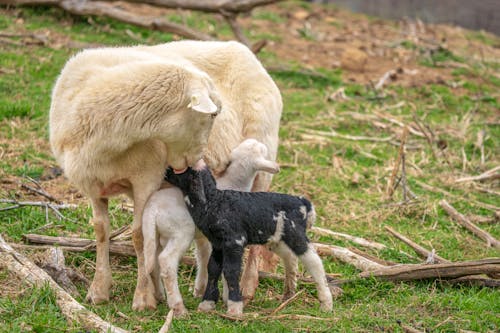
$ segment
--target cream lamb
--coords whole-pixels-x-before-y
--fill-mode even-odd
[[[133,243],[138,256],[138,278],[133,304],[134,309],[156,308],[155,289],[150,275],[145,273],[143,252],[142,213],[148,198],[161,187],[166,164],[182,171],[203,156],[212,169],[221,174],[227,164],[231,150],[246,138],[256,138],[268,147],[268,159],[275,160],[278,142],[278,130],[282,107],[279,90],[255,56],[244,46],[236,42],[211,42],[181,41],[161,45],[107,48],[82,51],[67,62],[54,87],[50,112],[50,142],[57,161],[63,168],[67,178],[89,197],[93,213],[92,221],[96,235],[96,272],[87,297],[93,304],[109,300],[111,273],[109,262],[109,234],[108,197],[122,193],[128,194],[134,201]],[[272,176],[260,173],[254,183],[254,189],[267,190]]]
[[[195,296],[203,296],[207,282],[208,275],[207,270],[208,261],[211,251],[210,242],[197,230],[184,202],[186,198],[178,188],[165,188],[153,194],[146,205],[143,218],[144,253],[146,272],[150,274],[159,273],[167,291],[167,301],[175,316],[181,316],[187,313],[178,287],[177,276],[179,262],[183,255],[188,249],[194,238],[196,245],[197,271],[194,292]],[[247,139],[232,151],[229,165],[222,177],[217,180],[217,187],[221,189],[230,189],[250,192],[256,173],[260,171],[275,173],[279,171],[279,167],[277,163],[266,159],[267,149],[265,145],[253,139]],[[156,270],[159,264],[160,271]],[[157,293],[162,291],[157,289]]]

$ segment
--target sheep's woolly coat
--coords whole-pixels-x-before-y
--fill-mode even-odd
[[[278,129],[282,106],[279,90],[258,60],[246,47],[236,42],[208,42],[183,41],[154,46],[142,46],[85,50],[75,56],[66,64],[54,88],[50,113],[50,142],[55,156],[69,180],[89,197],[92,205],[97,252],[96,273],[87,298],[96,303],[108,300],[111,277],[108,254],[109,248],[109,221],[106,197],[121,193],[128,193],[134,200],[133,240],[138,256],[138,281],[133,308],[140,309],[155,307],[154,292],[149,278],[144,274],[141,224],[144,205],[151,194],[160,187],[165,166],[169,164],[178,170],[191,165],[203,155],[211,167],[218,173],[222,173],[228,162],[230,151],[246,138],[253,137],[264,143],[269,149],[269,159],[275,160],[278,143]],[[253,188],[266,191],[271,181],[271,175],[259,174]],[[221,107],[221,112],[214,122],[210,113]],[[207,114],[192,111],[201,106]]]

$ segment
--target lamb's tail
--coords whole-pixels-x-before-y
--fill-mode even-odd
[[[306,220],[306,229],[310,229],[314,223],[316,219],[316,214],[314,206],[310,201],[302,197],[300,198],[306,209],[304,213],[304,217]]]

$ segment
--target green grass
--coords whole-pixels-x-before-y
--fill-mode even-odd
[[[317,68],[305,70],[296,62],[270,72],[282,92],[284,107],[280,131],[281,144],[278,159],[284,168],[274,178],[272,190],[309,196],[318,210],[317,225],[370,239],[388,245],[388,250],[366,251],[383,259],[401,263],[419,263],[411,248],[396,240],[385,231],[384,226],[390,226],[425,247],[435,249],[441,257],[456,261],[500,256],[498,250],[486,248],[484,242],[455,224],[437,204],[444,197],[464,214],[491,216],[492,211],[479,207],[478,202],[498,206],[498,196],[452,181],[460,176],[478,174],[499,164],[500,128],[494,122],[498,117],[498,66],[486,63],[479,65],[443,49],[422,61],[432,69],[449,60],[466,64],[464,68],[455,69],[451,76],[462,81],[463,94],[444,84],[428,84],[411,87],[387,86],[382,97],[369,86],[344,82],[341,71]],[[357,278],[358,269],[330,258],[324,258],[326,272],[337,273],[350,282],[343,285],[343,294],[335,300],[333,314],[320,313],[313,284],[299,283],[298,289],[306,291],[280,313],[314,316],[319,320],[269,320],[265,317],[281,304],[282,283],[267,279],[261,281],[255,298],[244,311],[259,315],[241,322],[230,321],[214,314],[201,314],[194,311],[200,301],[192,296],[195,269],[182,265],[180,271],[180,287],[190,314],[189,318],[173,321],[171,332],[376,332],[381,331],[402,332],[401,324],[431,332],[456,332],[461,329],[482,332],[494,332],[500,330],[500,291],[493,289],[449,284],[443,281],[428,281],[393,283]],[[21,190],[17,182],[31,184],[28,176],[41,182],[42,186],[52,184],[41,179],[46,171],[55,164],[48,143],[47,128],[51,89],[62,66],[78,50],[64,46],[57,47],[1,45],[0,54],[0,177],[0,198],[17,198],[21,200],[42,200]],[[35,33],[45,30],[81,43],[96,43],[104,45],[131,45],[140,42],[151,44],[172,41],[172,36],[105,19],[71,16],[57,9],[45,8],[0,9],[0,29],[8,31],[16,28],[16,15],[24,20],[24,28]],[[56,305],[54,295],[46,288],[32,288],[0,270],[0,283],[6,287],[0,292],[0,332],[81,332],[82,328],[76,323],[67,323]],[[131,306],[136,277],[136,262],[134,258],[111,257],[114,281],[110,303],[94,307],[84,301],[87,285],[77,284],[81,295],[77,299],[103,318],[123,328],[136,332],[158,331],[168,311],[167,305],[161,304],[156,311],[133,312]],[[93,237],[88,204],[82,203],[78,209],[61,211],[65,217],[61,220],[52,212],[36,206],[0,211],[0,233],[11,242],[20,243],[24,233]],[[410,135],[406,159],[409,186],[419,199],[411,205],[394,206],[385,199],[386,184],[398,151],[399,126],[381,118],[378,122],[355,119],[353,113],[370,117],[375,109],[405,123],[412,123],[416,117],[431,130],[436,140],[447,144],[443,151],[434,143],[435,158],[426,138]],[[230,30],[225,23],[210,16],[188,14],[168,16],[172,20],[186,23],[195,28],[228,36]],[[66,253],[66,263],[92,278],[96,254],[89,252],[76,254]],[[380,138],[394,136],[393,143],[349,140],[341,137],[306,137],[305,130],[334,131],[346,135]],[[131,214],[121,209],[121,198],[110,201],[112,230],[131,223]],[[347,247],[357,247],[354,243],[310,233],[311,240]],[[285,17],[257,10],[253,15],[254,19],[280,23]],[[487,132],[484,144],[486,163],[482,166],[480,150],[475,144],[480,130]],[[340,87],[344,87],[348,100],[330,101],[326,97]],[[265,49],[259,56],[265,63],[278,63],[281,59]],[[480,226],[500,239],[499,223]],[[448,191],[452,196],[426,190],[419,181]],[[498,191],[498,182],[479,186]],[[65,190],[63,201],[75,195],[75,191]],[[414,50],[412,42],[403,42],[403,48]],[[466,153],[467,163],[463,169],[462,149]],[[403,199],[398,188],[393,201]],[[300,3],[301,8],[310,9],[310,4]],[[281,3],[281,8],[289,8],[289,3]],[[224,312],[223,305],[218,305],[218,312]],[[0,209],[10,205],[0,203]],[[402,100],[405,104],[394,108]]]

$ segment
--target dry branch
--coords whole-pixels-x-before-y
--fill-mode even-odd
[[[17,252],[8,245],[0,235],[0,266],[10,271],[18,276],[21,280],[25,281],[34,286],[41,287],[48,285],[54,293],[56,297],[56,302],[64,316],[70,320],[79,322],[85,328],[89,330],[96,330],[100,332],[108,332],[125,333],[126,331],[111,324],[105,321],[95,314],[89,311],[75,300],[65,291],[44,271],[24,256]]]
[[[447,263],[451,262],[426,249],[415,243],[406,237],[401,234],[397,232],[389,226],[385,226],[385,229],[388,231],[397,238],[404,242],[405,243],[409,246],[412,247],[419,256],[427,260],[431,258],[438,263]]]
[[[478,181],[491,180],[500,179],[500,172],[496,171],[500,171],[500,166],[498,166],[481,174],[476,176],[465,177],[455,180],[456,183],[462,182],[473,181]]]
[[[408,135],[409,132],[408,127],[405,127],[401,136],[401,141],[397,158],[395,164],[388,182],[387,189],[387,196],[390,200],[391,199],[395,189],[394,183],[395,185],[395,179],[399,170],[402,159],[405,152],[404,151],[406,142]],[[405,191],[405,184],[403,184],[403,188]]]
[[[360,141],[383,142],[389,142],[394,139],[394,136],[380,138],[376,137],[356,136],[349,135],[345,134],[341,134],[332,129],[329,131],[324,131],[308,129],[304,129],[303,131],[308,135],[324,137],[336,137],[347,140],[356,141]]]
[[[62,248],[51,247],[45,252],[45,256],[35,261],[37,265],[48,273],[64,290],[73,296],[80,296],[80,295],[76,287],[72,282],[70,276],[70,269],[65,266],[65,260]]]
[[[349,250],[349,249],[332,245],[326,245],[317,243],[313,243],[314,246],[319,255],[324,255],[332,256],[346,263],[350,264],[354,266],[358,269],[362,271],[372,271],[381,269],[385,267],[364,257]]]
[[[445,200],[441,200],[440,203],[441,206],[452,218],[454,220],[462,226],[480,238],[486,241],[488,247],[492,247],[500,249],[500,242],[487,232],[478,227],[467,219],[465,216],[460,213]]]
[[[173,311],[172,309],[168,312],[165,323],[164,324],[161,328],[158,333],[168,333],[169,330],[172,322],[173,320]]]
[[[380,250],[388,248],[383,244],[368,240],[363,238],[342,233],[336,232],[326,229],[318,227],[313,226],[311,229],[312,232],[319,235],[326,236],[330,236],[338,239],[339,238],[346,239],[355,243],[362,246],[375,249]]]
[[[458,278],[463,276],[483,274],[496,274],[500,273],[500,258],[493,258],[474,261],[436,264],[409,264],[393,266],[369,272],[363,272],[358,275],[362,278],[374,277],[391,281],[405,281],[425,279],[438,278],[447,279]]]

